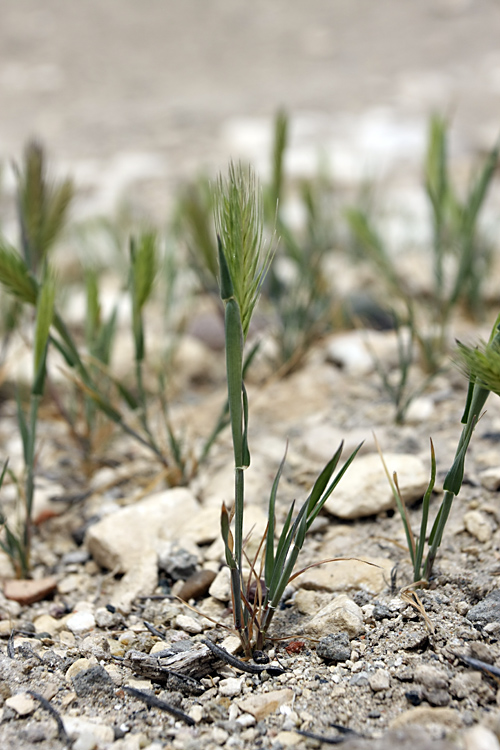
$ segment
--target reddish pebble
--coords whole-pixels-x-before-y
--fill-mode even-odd
[[[4,585],[4,594],[7,599],[14,600],[23,605],[28,605],[43,599],[55,590],[57,583],[57,579],[53,576],[35,580],[22,580],[14,579],[6,581]]]
[[[216,576],[214,572],[210,570],[201,570],[190,576],[184,583],[178,594],[179,597],[185,601],[189,601],[189,599],[198,599],[206,594]]]

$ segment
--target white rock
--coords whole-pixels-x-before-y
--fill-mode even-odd
[[[226,697],[233,697],[240,694],[243,686],[244,677],[236,678],[232,677],[230,678],[222,679],[219,683],[219,694]]]
[[[91,734],[96,738],[99,743],[112,743],[114,740],[114,735],[113,728],[104,724],[85,719],[75,716],[62,716],[64,727],[70,739],[75,740],[85,733]]]
[[[188,615],[183,615],[181,614],[176,617],[176,627],[188,633],[193,634],[198,634],[202,632],[202,627],[199,622],[192,617]]]
[[[353,519],[376,514],[395,507],[395,501],[379,455],[375,453],[356,457],[356,458],[325,505],[326,510],[336,516],[347,519]],[[406,503],[410,504],[422,497],[430,480],[428,470],[420,459],[412,455],[386,453],[384,459],[391,476],[396,470],[401,493]]]
[[[209,588],[209,595],[222,602],[228,602],[231,598],[231,577],[229,568],[225,566],[219,572]]]
[[[305,631],[317,637],[321,637],[329,634],[343,631],[347,632],[350,637],[353,638],[365,632],[362,610],[354,601],[345,595],[340,595],[335,598],[324,607],[309,621],[304,628]]]
[[[190,525],[190,520],[200,511],[200,506],[190,491],[184,488],[176,488],[156,493],[143,500],[107,516],[89,528],[86,537],[86,544],[94,559],[103,567],[120,572],[126,572],[136,565],[148,550],[155,550],[156,540],[161,539],[173,540],[181,538]]]
[[[81,612],[77,612],[68,617],[66,621],[66,627],[72,632],[77,635],[90,631],[95,628],[96,623],[93,613],[82,611]]]
[[[322,590],[331,591],[363,590],[373,594],[381,593],[386,587],[390,579],[390,573],[394,563],[384,558],[374,558],[362,557],[358,559],[348,559],[324,564],[306,571],[297,579],[297,583],[304,589]],[[317,552],[319,559],[326,559],[333,556],[328,551],[327,544]]]
[[[383,691],[389,689],[390,685],[390,675],[388,671],[384,669],[378,669],[369,677],[368,682],[370,687],[373,692],[378,692]]]
[[[422,396],[414,399],[410,404],[406,412],[405,418],[406,424],[417,424],[425,421],[429,419],[435,410],[435,406],[433,400],[428,397]]]
[[[479,510],[470,510],[464,514],[463,520],[466,530],[479,541],[484,543],[490,540],[493,534],[493,530],[490,522],[486,514]]]
[[[479,479],[482,485],[487,489],[491,491],[496,492],[500,487],[500,467],[492,467],[479,472]]]
[[[495,734],[491,730],[484,726],[480,725],[476,725],[465,732],[463,736],[465,750],[500,750],[500,744]]]

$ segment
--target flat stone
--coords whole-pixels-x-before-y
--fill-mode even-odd
[[[363,556],[358,559],[342,560],[311,568],[303,573],[297,580],[301,588],[308,589],[330,591],[363,590],[373,594],[380,594],[387,586],[394,563],[386,558],[372,558]],[[333,557],[328,552],[328,544],[324,544],[317,553],[319,559]]]
[[[414,671],[414,680],[418,683],[430,689],[443,689],[448,687],[449,682],[448,677],[444,671],[430,665],[420,664]]]
[[[325,504],[325,508],[329,513],[345,519],[353,519],[373,515],[396,507],[394,498],[379,455],[375,453],[356,457],[339,484]],[[429,481],[429,471],[422,461],[415,455],[386,453],[384,459],[390,474],[397,471],[399,487],[405,501],[409,506],[424,495]]]
[[[88,549],[93,557],[102,567],[119,572],[128,572],[149,551],[156,550],[156,543],[158,539],[176,540],[181,538],[190,525],[190,520],[196,517],[200,510],[200,506],[190,491],[185,488],[175,488],[156,493],[141,501],[112,513],[88,528],[85,540]]]
[[[304,631],[320,638],[333,633],[346,632],[351,639],[365,632],[362,610],[347,595],[341,595],[336,597],[318,612],[304,627]]]
[[[293,690],[288,689],[277,690],[266,693],[255,694],[247,698],[237,701],[237,704],[241,710],[252,715],[258,721],[275,712],[282,706],[292,701],[294,696]]]
[[[482,625],[486,625],[487,623],[500,622],[500,590],[494,590],[484,599],[470,609],[466,616],[469,621]]]
[[[57,578],[51,576],[40,579],[33,580],[29,579],[23,580],[14,579],[6,581],[4,585],[4,594],[7,599],[14,600],[25,606],[44,599],[56,589],[57,585]]]
[[[27,693],[18,693],[10,697],[5,701],[5,705],[15,711],[20,716],[26,716],[32,713],[38,705],[33,698]]]

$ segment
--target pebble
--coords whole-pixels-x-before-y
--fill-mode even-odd
[[[198,599],[204,596],[208,591],[216,576],[214,571],[208,569],[204,569],[194,573],[185,580],[184,585],[178,590],[178,595],[182,600],[187,601],[191,599]]]
[[[66,621],[66,626],[73,634],[78,635],[92,630],[95,628],[96,624],[95,618],[93,614],[89,612],[81,611],[70,615]]]
[[[479,510],[470,510],[463,515],[464,525],[467,531],[479,541],[484,543],[490,540],[493,535],[493,528],[486,514]]]
[[[326,510],[333,515],[346,519],[354,519],[374,515],[380,512],[395,508],[395,501],[378,452],[357,457],[325,504]],[[397,471],[399,486],[404,500],[409,505],[422,497],[429,483],[429,472],[422,460],[411,454],[385,453],[384,458],[390,474]]]
[[[231,677],[231,678],[222,679],[219,683],[218,687],[220,695],[227,697],[233,697],[240,694],[242,690],[244,679],[244,677],[236,678]]]
[[[344,662],[351,658],[351,646],[347,632],[341,632],[333,634],[329,634],[320,638],[317,648],[317,652],[320,657],[326,661],[340,662]]]
[[[165,571],[170,578],[174,581],[181,580],[185,580],[195,573],[198,562],[197,556],[185,549],[168,543],[164,549],[160,548],[158,556],[158,564],[160,569]]]
[[[188,633],[193,634],[197,634],[201,633],[203,629],[200,623],[194,618],[188,615],[179,614],[176,618],[176,627]]]
[[[270,714],[274,713],[282,706],[292,701],[294,696],[293,690],[288,689],[271,691],[267,693],[255,694],[241,700],[237,700],[237,704],[242,711],[251,714],[258,722]]]
[[[390,675],[388,671],[384,669],[377,669],[373,674],[369,675],[368,682],[370,689],[374,692],[378,692],[388,690],[390,686]]]
[[[444,671],[429,665],[421,664],[414,671],[414,680],[418,683],[430,689],[445,689],[448,685],[448,677]]]
[[[231,598],[231,580],[229,567],[224,566],[219,572],[215,578],[209,589],[209,595],[222,602],[228,602]]]
[[[10,697],[5,701],[5,705],[15,711],[20,716],[25,716],[33,713],[37,705],[34,699],[27,693],[23,692],[24,693],[18,693]]]
[[[466,616],[469,621],[482,625],[489,623],[500,621],[500,590],[494,590],[485,598],[469,610]]]
[[[68,669],[65,674],[65,678],[67,682],[71,682],[75,676],[81,671],[87,670],[92,666],[92,662],[86,658],[80,658],[75,661]]]
[[[102,723],[92,721],[76,716],[65,715],[63,718],[64,727],[70,739],[77,740],[83,733],[91,735],[96,738],[96,744],[112,743],[114,739],[114,732],[112,727]]]
[[[480,472],[478,476],[482,486],[491,491],[496,492],[500,487],[500,467],[492,467],[487,469]]]
[[[18,580],[20,579],[7,580],[4,585],[4,594],[7,599],[12,599],[23,605],[28,605],[44,599],[56,589],[57,585],[57,578],[51,576],[45,578],[29,580]]]
[[[49,633],[50,635],[54,635],[63,628],[65,627],[65,623],[64,619],[59,620],[47,614],[43,614],[34,619],[33,624],[37,633]]]
[[[351,599],[345,595],[339,595],[330,602],[317,613],[304,627],[305,631],[319,638],[334,633],[345,631],[351,639],[365,632],[362,609]]]

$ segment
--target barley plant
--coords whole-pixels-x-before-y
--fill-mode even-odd
[[[423,499],[420,529],[418,536],[414,534],[404,501],[399,490],[397,477],[395,473],[391,476],[383,458],[384,467],[395,498],[397,507],[402,519],[413,569],[413,583],[427,583],[431,578],[435,561],[454,499],[460,492],[463,482],[466,456],[473,433],[490,393],[500,394],[500,314],[495,321],[488,343],[481,342],[478,347],[469,347],[459,342],[456,358],[458,366],[465,372],[469,380],[466,402],[462,419],[463,428],[458,443],[453,463],[446,476],[443,487],[444,495],[428,537],[427,532],[429,518],[430,500],[436,477],[436,462],[434,448],[431,439],[431,475],[428,487]]]
[[[246,655],[250,656],[254,647],[261,649],[275,612],[288,582],[294,576],[293,571],[308,530],[352,461],[357,449],[333,478],[334,473],[341,456],[342,445],[318,477],[310,494],[294,518],[294,503],[290,508],[282,531],[275,546],[275,507],[279,482],[284,466],[284,459],[279,468],[270,493],[267,530],[254,560],[247,560],[244,549],[243,528],[245,498],[244,473],[250,464],[248,437],[249,403],[243,379],[243,354],[251,319],[266,274],[272,261],[273,249],[264,243],[262,223],[262,198],[255,176],[250,169],[231,163],[227,179],[219,179],[216,193],[215,218],[218,237],[220,294],[225,307],[225,333],[228,398],[235,468],[235,490],[234,505],[231,511],[223,503],[221,515],[221,528],[226,560],[230,570],[234,624]],[[243,566],[246,561],[251,570],[245,581]],[[256,593],[252,594],[252,583]]]

